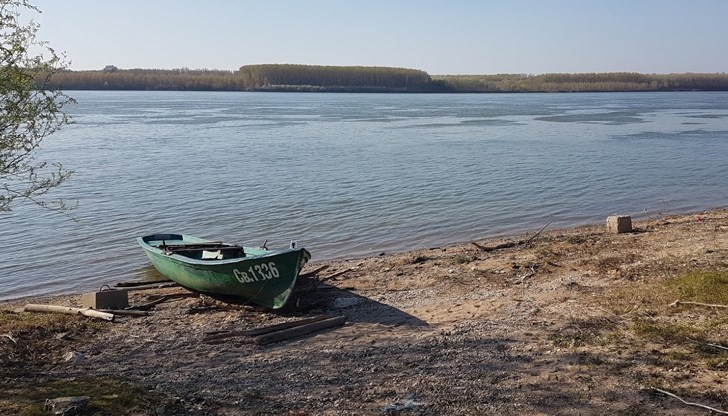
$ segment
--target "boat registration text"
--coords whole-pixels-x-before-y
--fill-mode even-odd
[[[242,271],[237,269],[233,269],[233,274],[238,281],[242,283],[249,283],[268,280],[274,278],[278,278],[280,274],[274,262],[265,263],[257,264],[248,268],[247,271]]]

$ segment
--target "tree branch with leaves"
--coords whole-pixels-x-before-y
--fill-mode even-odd
[[[60,163],[39,160],[40,145],[45,138],[71,122],[63,108],[75,101],[61,91],[49,87],[52,76],[67,67],[65,57],[56,53],[46,42],[38,41],[36,37],[39,25],[31,20],[25,24],[21,19],[21,11],[41,12],[26,0],[0,0],[0,212],[11,211],[16,204],[28,201],[53,210],[68,210],[62,199],[46,200],[47,194],[70,177],[74,171],[65,169]]]

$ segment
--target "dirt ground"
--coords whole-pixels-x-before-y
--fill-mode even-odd
[[[634,233],[610,234],[603,225],[546,231],[536,234],[364,258],[309,264],[304,273],[327,264],[328,268],[301,282],[286,311],[275,313],[200,294],[170,299],[155,306],[147,317],[120,317],[91,330],[50,335],[34,344],[35,353],[19,353],[33,342],[28,333],[7,330],[0,338],[0,356],[21,358],[0,360],[0,409],[20,412],[22,390],[49,379],[60,380],[114,376],[173,399],[140,414],[199,414],[222,415],[257,414],[325,415],[373,414],[642,415],[706,415],[708,409],[685,404],[656,390],[667,391],[691,402],[728,412],[728,309],[687,303],[670,306],[675,301],[715,304],[728,303],[728,210],[660,217],[634,222]],[[206,343],[206,334],[215,331],[248,329],[322,314],[346,316],[343,326],[268,345],[258,345],[245,335]],[[142,304],[165,294],[190,294],[182,288],[129,291],[130,304]],[[80,296],[10,301],[0,306],[6,312],[30,302],[79,306]]]

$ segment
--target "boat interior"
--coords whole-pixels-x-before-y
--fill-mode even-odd
[[[162,249],[165,254],[175,254],[198,260],[220,260],[245,257],[245,252],[243,246],[218,243],[180,244],[176,245],[172,244],[166,244],[163,242],[155,247]]]
[[[220,260],[245,257],[245,253],[242,247],[219,247],[221,248],[205,249],[197,249],[177,250],[172,252],[172,254],[176,254],[198,260]]]

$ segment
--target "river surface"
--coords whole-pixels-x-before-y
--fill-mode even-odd
[[[603,222],[608,215],[616,213],[642,217],[728,206],[728,92],[556,94],[368,94],[189,92],[75,92],[69,93],[79,102],[69,110],[76,122],[46,140],[42,156],[76,171],[74,177],[52,194],[79,203],[71,214],[76,220],[27,204],[0,216],[0,299],[96,290],[103,285],[123,281],[158,278],[134,238],[154,232],[176,232],[258,246],[267,239],[269,248],[287,247],[292,239],[311,251],[314,261],[436,246],[501,235],[532,233],[551,221],[551,228]]]

